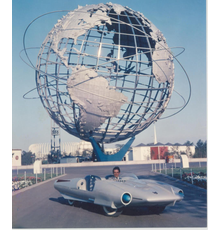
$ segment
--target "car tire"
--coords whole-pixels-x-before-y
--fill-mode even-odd
[[[108,216],[116,217],[120,215],[122,213],[123,209],[122,208],[118,209],[114,209],[110,207],[104,206],[103,205],[103,210],[105,215]]]
[[[77,207],[81,207],[82,202],[74,200],[72,200],[68,199],[68,204],[71,206]]]
[[[69,200],[68,198],[68,204],[71,206],[73,206],[74,202],[74,200]]]
[[[167,206],[151,206],[153,207],[149,207],[149,209],[152,213],[157,214],[159,214],[163,212],[166,207]]]

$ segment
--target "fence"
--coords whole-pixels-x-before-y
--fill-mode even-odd
[[[18,170],[17,168],[17,174],[12,177],[12,191],[14,191],[30,186],[34,184],[37,184],[44,181],[57,177],[57,176],[65,174],[65,167],[53,167],[49,168],[44,168],[42,169],[42,173],[39,174],[35,174],[28,171],[34,171],[32,170]],[[21,171],[20,173],[18,172]]]
[[[163,163],[161,164],[152,164],[152,171],[157,172],[179,179],[206,189],[207,187],[207,169],[206,165],[204,166],[202,166],[201,162],[197,162],[193,164],[193,167],[186,168],[176,167],[178,166],[174,163],[170,164]],[[170,165],[169,166],[169,167],[166,166]]]

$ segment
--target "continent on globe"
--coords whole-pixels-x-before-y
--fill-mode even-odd
[[[118,114],[120,110],[122,105],[127,101],[127,97],[121,93],[109,88],[108,82],[103,76],[99,76],[93,69],[89,69],[84,66],[78,66],[72,69],[72,73],[70,77],[67,81],[67,89],[73,102],[79,106],[80,112],[80,117],[78,121],[79,128],[81,133],[92,131],[99,127],[104,123],[106,119],[114,117]]]
[[[157,41],[158,41],[155,46],[155,49],[152,56],[153,61],[152,70],[153,68],[153,73],[156,79],[159,83],[168,81],[169,82],[173,81],[174,79],[174,69],[173,58],[165,39],[160,31],[158,30],[156,34],[157,36]]]
[[[111,25],[112,23],[109,16],[107,15],[107,11],[110,8],[106,5],[101,3],[97,5],[89,5],[84,7],[78,6],[78,9],[75,10],[70,12],[60,20],[58,20],[58,22],[54,27],[50,33],[50,37],[51,36],[53,40],[52,44],[52,48],[60,57],[66,66],[67,64],[67,57],[63,56],[66,50],[65,48],[61,51],[58,50],[58,45],[61,39],[64,38],[70,38],[74,39],[74,43],[76,46],[77,42],[77,38],[81,35],[85,34],[87,30],[92,28],[95,26],[99,26],[106,22],[107,23]],[[125,8],[120,5],[116,4],[108,3],[117,9],[116,11],[118,15],[120,12],[125,10]],[[73,28],[75,29],[70,29]]]
[[[174,87],[174,72],[173,55],[169,48],[163,35],[157,27],[141,13],[133,10],[128,7],[109,2],[78,7],[59,20],[48,34],[41,46],[38,56],[36,68],[36,77],[37,89],[43,105],[53,120],[69,133],[86,141],[90,141],[91,135],[97,143],[110,143],[127,139],[136,135],[147,128],[161,117],[169,103]]]
[[[68,56],[65,56],[66,49],[65,47],[61,50],[58,49],[58,45],[61,39],[66,38],[73,38],[75,46],[77,43],[77,38],[81,35],[85,34],[87,30],[88,30],[96,26],[102,26],[105,22],[109,32],[110,31],[114,31],[118,32],[118,26],[113,23],[111,17],[107,16],[107,12],[111,6],[118,15],[122,12],[126,10],[124,7],[118,4],[114,4],[110,3],[104,4],[101,3],[97,5],[88,5],[84,7],[78,6],[78,9],[70,12],[60,20],[58,22],[51,31],[48,38],[52,38],[52,43],[51,47],[54,51],[60,58],[67,68],[69,67],[68,62]],[[152,66],[153,73],[156,79],[159,83],[173,80],[174,76],[173,68],[173,59],[162,33],[148,20],[143,20],[142,18],[142,23],[150,28],[148,38],[154,48],[152,57],[147,50],[143,50],[150,61],[152,60]],[[135,48],[126,48],[123,57],[129,59],[133,59],[136,53],[135,46],[135,42],[131,40],[127,40],[126,35],[127,30],[126,27],[122,27],[120,32],[126,34],[121,36],[121,44],[133,46]],[[144,39],[139,37],[136,41],[138,47],[148,47],[148,45]],[[117,33],[114,34],[113,40],[115,44],[118,44],[119,39]],[[73,47],[73,49],[79,53],[81,52]],[[142,16],[139,12],[134,13],[140,16]]]

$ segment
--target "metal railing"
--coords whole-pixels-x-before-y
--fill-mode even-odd
[[[198,163],[194,163],[193,167],[185,168],[181,168],[181,166],[180,164],[170,163],[152,164],[152,171],[161,173],[177,179],[188,182],[188,183],[196,185],[200,187],[207,188],[207,169],[206,165],[204,166],[205,165],[202,166],[201,162],[196,162]]]
[[[39,183],[65,174],[65,167],[53,167],[49,168],[42,168],[42,173],[35,173],[37,174],[31,173],[23,170],[19,170],[22,172],[20,174],[18,169],[17,168],[17,173],[16,175],[12,177],[12,191],[15,191],[23,188],[28,187],[32,185],[37,184]]]

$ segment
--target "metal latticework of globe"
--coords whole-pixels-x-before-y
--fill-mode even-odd
[[[56,23],[53,29],[49,32],[42,45],[39,52],[36,67],[36,77],[37,89],[42,102],[52,119],[61,127],[69,133],[84,140],[88,141],[91,135],[99,143],[108,143],[123,140],[138,134],[160,118],[167,106],[173,90],[174,82],[174,72],[173,57],[162,33],[146,18],[140,13],[117,4],[108,3],[82,7],[70,12]]]

